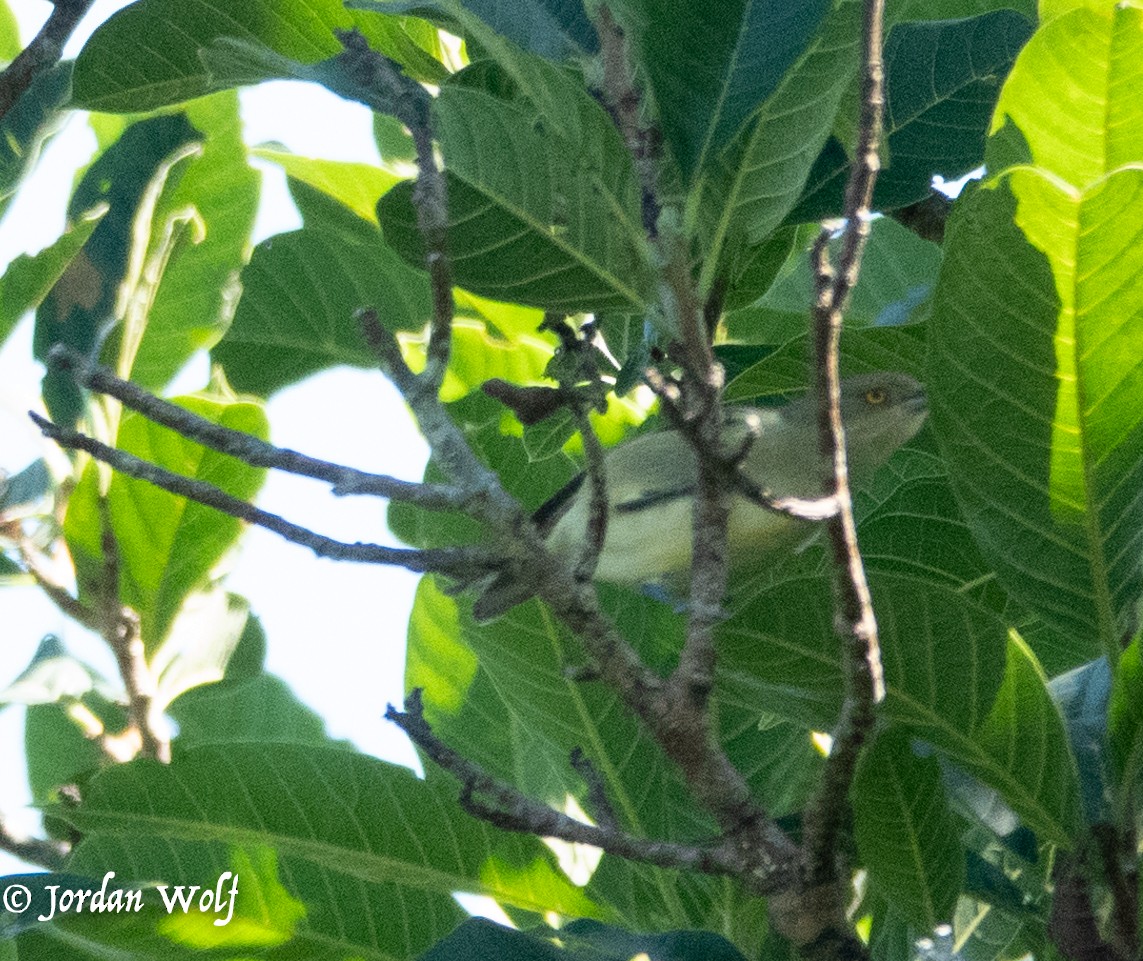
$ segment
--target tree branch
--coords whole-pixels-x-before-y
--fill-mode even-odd
[[[82,18],[92,4],[94,0],[53,0],[54,9],[37,35],[31,42],[0,74],[0,121],[4,118],[32,83],[37,75],[51,68],[60,60],[64,46]]]
[[[885,695],[876,622],[857,540],[848,479],[844,430],[840,409],[839,344],[844,308],[858,276],[864,244],[869,232],[870,205],[879,163],[878,155],[884,99],[883,86],[882,39],[884,0],[865,0],[863,7],[863,69],[861,111],[857,149],[846,194],[842,249],[836,273],[831,268],[828,249],[831,230],[823,229],[811,251],[816,296],[812,320],[820,447],[827,464],[825,489],[834,493],[840,512],[826,524],[834,568],[835,628],[842,642],[845,697],[831,752],[821,781],[804,817],[809,885],[835,887],[842,898],[838,837],[848,808],[848,796],[859,754],[874,720],[873,708]]]
[[[83,387],[114,398],[130,409],[206,447],[234,457],[252,466],[273,469],[330,483],[334,495],[371,495],[413,503],[430,510],[465,510],[471,506],[472,495],[449,486],[404,481],[388,476],[363,471],[305,455],[290,449],[277,447],[248,434],[218,425],[186,409],[157,397],[134,384],[115,376],[109,369],[90,362],[79,353],[63,345],[56,345],[50,352],[46,362],[50,368],[67,372]]]
[[[360,88],[373,94],[370,105],[396,116],[409,130],[414,144],[418,173],[412,199],[416,210],[418,230],[425,244],[425,261],[431,284],[433,310],[425,368],[418,381],[418,389],[438,393],[449,364],[453,310],[451,270],[447,247],[448,205],[446,179],[435,160],[431,122],[431,97],[419,84],[404,75],[398,64],[371,48],[365,38],[355,30],[334,32],[345,49],[337,60]]]
[[[179,475],[75,431],[61,427],[33,412],[28,414],[46,436],[65,448],[82,450],[121,473],[146,482],[178,496],[190,499],[252,524],[265,528],[292,542],[311,549],[316,555],[332,559],[399,566],[417,572],[437,572],[460,578],[473,579],[498,569],[503,561],[498,555],[476,548],[405,549],[360,542],[350,544],[321,535],[262,510],[207,483]]]
[[[738,851],[725,842],[713,846],[689,845],[638,838],[610,825],[592,825],[584,823],[530,798],[511,785],[492,776],[448,746],[434,734],[423,713],[422,692],[417,688],[406,699],[404,713],[388,706],[386,717],[404,731],[432,760],[462,783],[461,803],[470,814],[505,830],[590,845],[626,859],[670,869],[691,870],[722,876],[736,876],[741,872]],[[478,795],[487,798],[487,802],[478,799]]]
[[[106,498],[101,496],[99,503],[101,522],[101,545],[103,564],[100,604],[99,632],[115,657],[126,695],[129,725],[138,733],[140,755],[167,763],[170,759],[170,743],[165,733],[160,727],[154,711],[155,681],[147,662],[145,645],[141,636],[138,614],[122,604],[120,597],[120,557],[118,541],[115,535]]]

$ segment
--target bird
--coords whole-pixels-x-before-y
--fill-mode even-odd
[[[605,536],[593,576],[599,581],[625,585],[677,584],[690,570],[693,545],[692,514],[697,483],[696,453],[688,440],[675,430],[640,435],[608,450],[604,457],[608,511]],[[730,450],[746,448],[739,470],[749,482],[774,498],[816,499],[824,496],[824,470],[818,439],[816,396],[808,394],[779,407],[726,406],[724,438]],[[851,376],[841,381],[841,410],[846,432],[850,485],[861,487],[906,442],[920,430],[929,411],[923,386],[912,377],[896,371]],[[773,561],[807,538],[811,522],[773,511],[735,490],[730,497],[727,529],[729,561],[734,568]],[[573,561],[583,555],[591,512],[591,489],[582,472],[534,512],[532,521],[550,551]],[[497,573],[474,604],[473,614],[478,623],[494,619],[529,596],[509,570]]]

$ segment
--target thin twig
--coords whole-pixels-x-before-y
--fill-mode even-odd
[[[463,510],[470,507],[471,496],[453,487],[404,481],[392,477],[359,470],[305,455],[291,449],[277,447],[249,434],[218,425],[184,408],[156,396],[130,382],[117,377],[107,368],[91,363],[82,355],[62,344],[50,350],[47,363],[50,368],[67,372],[83,387],[117,399],[125,406],[197,443],[236,458],[252,466],[273,469],[330,483],[335,495],[371,495],[413,503],[430,510]]]
[[[602,69],[602,98],[624,140],[626,146],[633,159],[641,190],[641,207],[643,226],[647,236],[652,242],[658,237],[658,222],[661,210],[658,198],[659,131],[643,122],[642,97],[632,81],[633,73],[627,59],[627,46],[624,32],[616,22],[607,5],[602,4],[595,22],[600,39]]]
[[[578,428],[584,445],[585,463],[589,494],[589,511],[584,548],[576,564],[574,573],[578,580],[587,582],[592,579],[605,543],[609,516],[609,506],[605,463],[603,449],[586,412],[577,405],[575,412]]]
[[[37,585],[62,613],[89,629],[98,633],[99,615],[89,607],[70,594],[68,590],[54,579],[49,572],[43,558],[27,537],[20,537],[16,543],[25,568]]]
[[[232,496],[212,485],[176,474],[75,431],[58,426],[33,412],[28,414],[46,436],[65,448],[82,450],[121,473],[146,482],[178,496],[190,499],[252,524],[262,527],[329,559],[400,566],[416,572],[438,572],[461,578],[474,578],[498,569],[501,563],[499,556],[478,548],[405,549],[360,542],[351,544],[330,538],[294,524]]]
[[[435,158],[431,120],[431,96],[414,81],[404,75],[398,64],[371,48],[359,31],[335,31],[344,49],[337,60],[359,87],[371,95],[369,105],[396,116],[409,130],[414,144],[418,173],[412,199],[416,210],[418,230],[425,245],[425,263],[429,274],[433,305],[425,368],[418,380],[418,389],[434,394],[438,392],[449,365],[453,311],[451,268],[447,248],[448,206],[446,179]]]
[[[99,632],[115,657],[126,695],[129,724],[138,734],[140,755],[166,763],[170,761],[170,741],[160,726],[154,711],[156,684],[147,661],[144,640],[141,635],[139,617],[134,611],[122,604],[120,596],[120,554],[118,541],[113,528],[107,498],[101,496],[99,502],[101,524],[102,582],[99,593],[100,620]]]
[[[35,38],[0,74],[0,121],[4,118],[32,83],[37,75],[51,68],[60,60],[64,46],[82,18],[92,4],[94,0],[53,0],[54,9]]]
[[[406,700],[404,713],[388,706],[386,718],[399,726],[432,760],[462,783],[461,803],[469,813],[504,830],[560,839],[566,842],[588,844],[626,859],[665,868],[696,871],[723,876],[735,876],[740,872],[737,851],[725,843],[709,847],[641,839],[610,826],[586,824],[529,797],[511,785],[492,776],[448,746],[435,735],[424,717],[421,692],[418,688]]]
[[[840,899],[839,841],[857,760],[874,721],[873,708],[885,695],[876,622],[857,540],[848,479],[844,430],[841,417],[838,351],[844,308],[858,276],[863,248],[869,231],[870,205],[877,173],[884,98],[883,89],[882,37],[884,0],[865,0],[863,7],[863,70],[861,111],[857,149],[847,189],[842,249],[836,272],[830,266],[828,247],[831,231],[824,227],[811,252],[816,294],[813,315],[814,369],[818,403],[818,422],[821,452],[827,464],[825,489],[835,495],[840,512],[826,524],[833,561],[835,592],[835,628],[841,640],[846,695],[826,769],[804,817],[809,886],[837,886]]]
[[[604,780],[597,768],[580,747],[575,747],[570,754],[570,762],[572,767],[584,780],[587,790],[586,797],[587,811],[603,829],[618,829],[619,822],[608,794]]]
[[[15,835],[8,827],[4,820],[0,817],[0,850],[31,864],[37,865],[51,871],[61,871],[65,865],[70,846],[65,843],[42,838],[26,838]]]

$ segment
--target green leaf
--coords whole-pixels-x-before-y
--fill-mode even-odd
[[[96,352],[112,321],[122,320],[119,294],[122,285],[136,286],[148,230],[136,231],[136,224],[149,225],[158,193],[180,160],[185,160],[199,133],[182,113],[144,119],[128,126],[114,143],[86,171],[68,203],[68,217],[73,222],[101,202],[110,207],[37,308],[34,336],[34,356],[42,362],[55,344],[63,344],[87,356]],[[54,419],[66,425],[74,424],[84,409],[82,394],[69,374],[50,369],[44,377],[44,399]]]
[[[640,55],[659,109],[664,136],[688,181],[737,134],[744,123],[778,88],[790,68],[800,59],[830,8],[830,0],[766,0],[750,3],[743,0],[711,5],[695,5],[682,0],[637,4],[638,14],[645,22],[639,35]]]
[[[935,757],[917,757],[904,733],[882,733],[862,755],[853,787],[854,834],[860,859],[869,872],[871,884],[893,904],[894,909],[920,930],[933,930],[938,924],[949,922],[965,879],[965,858],[956,821],[949,810],[941,783],[939,765]]]
[[[874,221],[863,258],[861,274],[845,312],[847,329],[869,326],[895,326],[909,322],[927,301],[936,282],[941,260],[940,248],[886,217]],[[806,333],[813,299],[813,282],[807,248],[799,247],[791,253],[769,290],[753,305],[730,313],[725,318],[728,338],[741,342],[779,344]],[[829,246],[836,261],[839,244],[836,240]]]
[[[241,532],[240,522],[211,508],[174,495],[139,480],[114,473],[107,491],[107,506],[119,553],[119,599],[140,614],[141,636],[150,654],[162,643],[184,599],[204,581]],[[117,444],[121,449],[181,475],[211,483],[235,497],[248,500],[258,491],[265,473],[228,456],[211,451],[131,412],[120,423]],[[63,531],[76,565],[81,600],[100,590],[103,577],[102,527],[98,473],[94,464],[89,466],[69,502]],[[180,406],[217,424],[264,438],[268,428],[263,409],[254,403],[196,395],[175,399]]]
[[[7,338],[26,312],[38,306],[63,273],[97,227],[108,208],[103,204],[88,212],[81,214],[64,234],[52,244],[34,255],[22,254],[12,260],[0,281],[0,345]]]
[[[389,1],[378,4],[350,3],[365,9],[384,7],[437,11],[457,20],[479,43],[490,36],[503,37],[527,51],[552,60],[561,60],[598,53],[599,42],[595,29],[580,0],[521,0],[508,4],[492,0],[415,0]]]
[[[566,312],[612,308],[639,309],[647,298],[649,282],[638,195],[630,159],[609,119],[581,88],[574,97],[550,74],[543,74],[544,89],[525,91],[530,98],[558,99],[559,117],[553,120],[554,106],[539,117],[527,101],[506,102],[484,91],[465,87],[459,82],[447,85],[435,103],[435,124],[445,158],[449,203],[448,245],[455,283],[481,295]],[[424,244],[417,230],[411,184],[401,184],[382,197],[378,212],[387,241],[411,263],[424,264]]]
[[[744,128],[742,134],[723,151],[718,162],[694,188],[700,209],[700,231],[706,253],[700,288],[706,291],[728,257],[742,245],[758,243],[780,225],[800,196],[813,162],[832,128],[835,112],[857,67],[860,5],[846,0],[838,0],[804,53],[785,73],[778,86]]]
[[[80,701],[58,701],[54,703],[29,705],[25,713],[24,742],[28,780],[34,803],[45,805],[55,801],[58,787],[81,782],[92,773],[113,762],[97,739],[102,736],[120,733],[126,724],[125,711],[93,690]],[[53,818],[47,823],[54,835],[59,823]]]
[[[71,94],[72,63],[62,62],[40,73],[0,121],[0,216],[4,213],[22,178],[36,163],[43,145],[62,124],[65,115],[63,109]]]
[[[531,460],[542,460],[557,454],[576,431],[576,421],[568,410],[561,410],[536,424],[525,427],[523,436],[524,446]]]
[[[171,748],[177,753],[207,745],[224,745],[237,743],[262,744],[270,742],[351,748],[347,742],[330,741],[321,717],[298,699],[286,683],[276,676],[262,673],[246,679],[209,684],[188,690],[171,703],[168,713],[178,725],[180,731]]]
[[[1143,660],[1140,635],[1136,635],[1121,657],[1112,685],[1108,711],[1108,738],[1114,778],[1113,796],[1116,804],[1117,822],[1135,803],[1143,772]]]
[[[1009,9],[1017,11],[1032,20],[1037,14],[1037,4],[1032,0],[888,0],[886,7],[887,23],[894,24],[905,21],[944,20],[956,20],[977,16],[991,11]]]
[[[92,35],[75,63],[74,102],[87,109],[108,112],[137,112],[192,99],[219,90],[200,54],[221,37],[245,42],[252,49],[264,48],[304,66],[332,57],[342,51],[333,31],[357,27],[376,49],[392,57],[420,79],[439,84],[446,72],[422,47],[422,29],[401,19],[363,11],[347,11],[338,0],[207,0],[191,7],[179,0],[141,0],[111,15]],[[253,75],[242,79],[253,82],[267,75]]]
[[[416,955],[449,932],[463,915],[451,897],[454,890],[485,894],[505,903],[536,912],[551,910],[571,916],[598,916],[599,910],[559,872],[553,857],[537,838],[499,831],[457,810],[457,785],[437,775],[420,781],[405,769],[342,749],[304,744],[265,742],[210,745],[177,754],[167,766],[141,761],[107,770],[89,784],[79,807],[59,811],[85,833],[72,861],[76,867],[97,876],[107,865],[122,878],[178,880],[187,873],[210,885],[244,852],[273,850],[283,895],[305,906],[291,932],[294,956],[310,956],[309,946],[333,943],[344,955],[402,959]]]
[[[8,4],[0,0],[0,61],[11,61],[24,49],[20,39],[18,24]]]
[[[364,221],[377,223],[376,206],[381,196],[402,179],[393,173],[373,165],[299,156],[284,150],[257,147],[252,152],[255,156],[274,163],[283,169],[290,178],[303,182],[339,202]]]
[[[985,139],[1003,80],[1032,31],[1031,21],[1012,10],[1001,9],[967,19],[933,20],[898,24],[889,35],[885,51],[886,80],[884,130],[886,141],[886,166],[878,176],[873,199],[874,210],[894,209],[922,199],[929,194],[934,174],[952,181],[984,163]],[[842,215],[845,185],[851,170],[849,155],[839,142],[831,139],[816,162],[804,195],[788,218],[792,222],[814,221]]]
[[[1108,173],[1143,158],[1143,105],[1133,92],[1138,82],[1143,45],[1143,10],[1131,5],[1101,4],[1098,9],[1078,8],[1042,25],[1021,53],[1001,95],[991,131],[996,132],[1008,121],[1020,131],[1034,164],[1075,188],[1087,188]]]
[[[1062,632],[1087,643],[1099,643],[1113,658],[1143,586],[1140,543],[1143,532],[1143,502],[1134,495],[1143,481],[1143,365],[1139,361],[1143,330],[1135,289],[1125,285],[1143,255],[1131,238],[1143,222],[1143,174],[1134,169],[1117,172],[1083,193],[1069,189],[1039,170],[1021,169],[963,200],[951,221],[944,268],[934,300],[928,379],[933,422],[963,509],[987,558],[1017,598]]]
[[[198,100],[187,106],[187,116],[202,135],[199,151],[185,160],[158,201],[151,217],[147,264],[137,292],[147,297],[138,317],[128,311],[119,370],[130,369],[132,381],[155,391],[164,387],[194,353],[217,343],[231,322],[239,292],[238,276],[247,258],[260,191],[260,175],[249,167],[241,134],[237,94],[229,92]]]
[[[535,600],[517,607],[491,624],[475,625],[469,613],[471,601],[447,597],[429,577],[420,583],[410,625],[406,688],[423,688],[426,712],[434,730],[456,750],[534,797],[564,810],[569,795],[591,813],[583,781],[568,762],[572,748],[581,747],[602,778],[620,825],[638,834],[682,841],[709,833],[713,825],[693,804],[675,768],[613,695],[600,685],[583,685],[567,677],[566,664],[580,662],[579,646]],[[747,909],[742,894],[711,878],[631,865],[605,857],[593,876],[589,895],[641,926],[727,928]],[[660,669],[673,662],[682,643],[683,621],[668,607],[622,589],[603,590],[604,607],[648,662]],[[727,728],[739,757],[772,756],[775,737],[759,731],[756,699],[740,714],[737,705],[728,706]],[[559,460],[553,457],[530,468],[534,472]],[[757,779],[763,784],[772,772],[761,769]],[[789,785],[774,785],[773,796]]]
[[[1063,721],[1047,690],[1046,680],[1033,654],[1015,632],[1010,632],[1004,680],[991,711],[973,738],[985,755],[979,759],[964,757],[960,759],[970,771],[1000,789],[1003,796],[1029,827],[1047,839],[1069,846],[1075,842],[1081,828],[1078,777],[1075,761],[1070,751]]]
[[[870,571],[870,580],[879,626],[887,692],[883,716],[933,744],[939,751],[994,787],[1034,830],[1063,843],[1074,836],[1080,818],[1075,766],[1068,748],[1062,721],[1048,693],[1040,669],[1022,641],[1009,639],[1007,670],[1002,653],[1008,629],[996,615],[956,591],[911,577]],[[747,690],[770,711],[819,729],[831,727],[840,708],[843,688],[827,576],[783,575],[782,570],[765,572],[732,595],[730,616],[719,632],[720,669],[736,689]]]
[[[316,371],[341,364],[367,368],[377,367],[377,358],[365,342],[354,315],[359,308],[376,306],[381,322],[390,330],[420,330],[432,313],[427,276],[406,266],[381,240],[376,230],[361,220],[353,239],[344,225],[335,230],[313,225],[260,243],[242,275],[244,291],[228,333],[213,350],[212,357],[226,369],[227,377],[236,389],[265,396]]]
[[[925,327],[921,325],[907,325],[898,327],[872,327],[848,332],[841,341],[841,376],[884,370],[905,372],[916,376],[923,372],[925,361]],[[757,363],[752,364],[731,380],[726,389],[726,400],[737,401],[803,393],[809,386],[807,360],[809,347],[807,335],[803,334],[768,352]]]

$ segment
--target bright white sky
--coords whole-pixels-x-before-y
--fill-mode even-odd
[[[414,754],[400,733],[382,719],[386,704],[401,699],[406,624],[416,577],[404,571],[318,560],[309,552],[255,528],[247,534],[227,585],[247,598],[265,626],[269,644],[268,669],[282,677],[326,721],[331,736],[350,739],[364,751],[415,766]],[[275,396],[268,406],[274,442],[324,458],[409,479],[420,479],[428,451],[399,397],[380,373],[339,369],[315,377]],[[241,93],[247,143],[278,140],[298,154],[342,160],[377,162],[368,111],[308,85],[282,82],[264,85]],[[40,250],[60,235],[74,170],[88,159],[96,144],[82,116],[76,116],[47,149],[35,173],[0,226],[0,271],[18,254]],[[0,589],[0,689],[22,672],[45,633],[59,634],[72,651],[114,677],[114,662],[98,641],[64,617],[33,587]],[[385,527],[385,502],[360,498],[336,499],[314,481],[272,474],[258,500],[260,506],[339,539],[396,543]],[[39,406],[40,366],[31,361],[31,323],[26,320],[0,351],[0,467],[14,474],[47,450],[24,412]],[[23,710],[0,711],[0,811],[17,829],[36,831],[38,817],[29,810],[23,758]],[[256,162],[264,174],[263,197],[253,242],[300,224],[279,169]],[[26,44],[51,11],[45,0],[10,0]],[[98,0],[64,53],[73,57],[96,25],[124,4],[124,0]],[[204,356],[178,387],[190,392],[204,385],[208,367]],[[0,876],[26,869],[18,861],[0,853]],[[346,422],[345,410],[371,412],[357,423]]]

